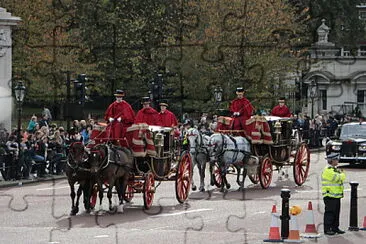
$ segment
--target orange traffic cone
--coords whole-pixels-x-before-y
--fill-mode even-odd
[[[289,230],[289,234],[288,238],[283,241],[286,242],[295,242],[297,243],[304,242],[304,241],[300,239],[300,234],[299,227],[297,221],[297,216],[291,214],[290,217],[291,215]]]
[[[276,210],[276,205],[274,205],[273,204],[271,216],[272,214],[271,223],[269,234],[269,238],[262,241],[266,242],[282,242],[282,240],[280,236],[279,221],[279,215]]]
[[[361,230],[366,230],[366,216],[365,216],[363,221],[363,225],[362,228],[358,229]]]
[[[320,237],[320,235],[317,231],[316,226],[314,222],[314,216],[313,212],[312,203],[310,200],[308,203],[308,208],[306,214],[306,218],[307,224],[306,222],[305,232],[300,236],[307,238],[313,238]]]

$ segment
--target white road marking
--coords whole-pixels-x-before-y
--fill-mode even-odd
[[[208,211],[212,211],[214,209],[209,209],[203,208],[205,209],[200,209],[185,211],[178,212],[174,213],[170,213],[157,215],[152,216],[149,218],[167,217],[172,216],[182,215],[184,214],[198,212]]]
[[[94,236],[94,238],[106,238],[110,236],[108,235],[96,235],[98,236]]]
[[[42,188],[36,189],[36,191],[43,191],[47,190],[60,189],[69,188],[69,186],[64,186],[60,187],[56,187]]]

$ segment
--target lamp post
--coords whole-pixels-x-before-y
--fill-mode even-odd
[[[23,82],[21,81],[20,80],[14,88],[14,91],[17,104],[18,118],[17,137],[17,141],[20,145],[21,139],[21,120],[22,104],[24,99],[26,87],[25,87]]]
[[[311,110],[311,118],[314,118],[314,101],[317,96],[317,84],[315,80],[312,80],[310,84],[310,95],[309,93],[311,100],[311,104],[312,102],[311,107],[312,105]]]
[[[219,104],[221,102],[222,102],[223,89],[219,86],[215,88],[214,91],[214,98],[216,103]]]

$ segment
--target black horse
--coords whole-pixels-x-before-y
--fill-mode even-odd
[[[92,183],[91,180],[90,167],[88,161],[88,154],[85,149],[84,145],[80,142],[75,142],[70,145],[69,150],[67,163],[65,167],[65,171],[71,191],[70,195],[72,202],[71,212],[70,215],[76,215],[79,210],[79,200],[82,192],[84,197],[84,206],[86,211],[89,212],[91,208],[90,201],[90,195]],[[76,204],[75,201],[75,183],[78,182],[79,186],[77,193]]]
[[[99,144],[92,148],[89,161],[91,168],[91,172],[95,179],[98,185],[99,196],[100,202],[100,207],[102,206],[103,192],[102,187],[104,183],[108,189],[107,196],[109,200],[109,210],[114,211],[115,209],[112,205],[112,190],[115,185],[119,198],[119,202],[118,211],[123,213],[123,202],[127,186],[133,166],[133,156],[131,151],[125,148],[117,147],[113,145],[103,144]]]

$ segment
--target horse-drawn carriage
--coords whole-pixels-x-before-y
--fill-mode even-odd
[[[223,158],[224,153],[231,154],[227,156],[226,164],[239,160],[237,159],[232,159],[242,153],[241,161],[239,165],[235,164],[238,171],[242,167],[244,171],[243,180],[239,182],[239,173],[237,172],[238,176],[237,180],[239,185],[243,183],[246,174],[254,184],[260,183],[263,188],[268,188],[271,183],[274,169],[279,171],[284,167],[292,166],[295,183],[300,186],[304,183],[308,175],[310,163],[310,152],[306,143],[300,140],[297,132],[292,125],[293,121],[289,118],[283,118],[272,116],[253,116],[247,122],[247,126],[251,132],[242,130],[220,129],[218,132],[225,135],[226,139],[222,136],[222,143],[226,144],[226,148],[216,154],[220,156],[218,162],[213,165],[212,178],[214,184],[219,187],[222,187],[226,180],[223,176],[226,172],[222,172],[225,165],[220,164]],[[233,118],[226,117],[221,119],[229,128]],[[242,137],[248,139],[241,142],[242,146],[240,147],[237,141]],[[220,144],[220,137],[215,141],[211,141],[210,144]],[[232,136],[239,135],[235,137]]]
[[[126,186],[119,186],[126,189],[125,192],[119,192],[127,202],[131,201],[135,193],[143,193],[144,208],[149,209],[152,205],[156,190],[162,181],[175,181],[175,191],[178,202],[182,203],[188,198],[192,176],[192,161],[189,153],[185,152],[181,153],[178,138],[176,138],[171,127],[151,126],[143,123],[133,125],[127,129],[125,138],[111,138],[109,134],[109,126],[103,125],[104,126],[97,125],[93,130],[91,136],[92,143],[88,145],[92,152],[97,148],[104,146],[108,146],[108,154],[111,152],[114,156],[109,156],[108,161],[122,161],[123,157],[128,158],[132,158],[133,163],[130,172]],[[96,192],[92,197],[92,205],[95,205],[96,199]]]

